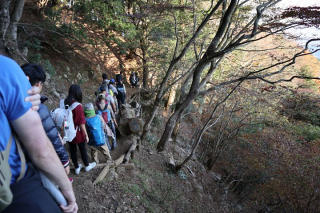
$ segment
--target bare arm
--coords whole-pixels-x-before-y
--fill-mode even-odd
[[[22,142],[33,163],[54,182],[59,186],[68,203],[68,206],[61,206],[64,212],[77,212],[78,207],[77,206],[72,186],[57,155],[54,150],[52,145],[45,133],[39,116],[37,112],[30,109],[23,115],[17,119],[12,122],[13,127],[18,134],[19,138],[23,138]]]
[[[111,107],[112,105],[113,112],[116,112],[117,109],[116,108],[115,102],[111,102]]]
[[[86,140],[85,142],[88,143],[89,142],[89,138],[86,130],[85,124],[81,124],[80,127],[81,131],[85,134]]]

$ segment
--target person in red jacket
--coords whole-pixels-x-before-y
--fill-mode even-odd
[[[77,175],[79,174],[82,167],[82,164],[78,164],[77,155],[77,147],[79,148],[82,160],[85,166],[85,171],[87,172],[89,171],[96,166],[96,162],[89,163],[88,158],[86,144],[87,143],[89,142],[89,138],[86,129],[85,124],[86,122],[83,108],[81,104],[79,104],[72,110],[74,126],[77,130],[76,137],[69,143],[69,147],[71,158],[75,168],[75,174]],[[65,101],[65,105],[69,105],[70,106],[74,103],[76,102],[81,103],[82,101],[82,93],[81,89],[79,85],[74,84],[72,85],[71,85],[69,89],[68,96]]]

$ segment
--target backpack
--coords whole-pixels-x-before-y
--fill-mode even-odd
[[[122,81],[122,75],[120,74],[118,74],[114,77],[116,77],[116,81],[118,82]]]
[[[70,142],[75,138],[77,130],[77,127],[75,128],[73,120],[73,117],[72,110],[76,108],[80,103],[78,102],[74,102],[70,107],[67,105],[61,104],[65,101],[63,100],[61,101],[60,102],[60,107],[56,109],[51,112],[51,116],[59,130],[63,131],[63,141],[66,142]]]
[[[117,86],[116,84],[118,92],[122,94],[123,96],[125,93],[125,91],[123,83],[117,83]]]
[[[105,144],[105,135],[102,123],[100,116],[96,116],[98,115],[95,116],[90,118],[86,118],[86,123],[90,140],[89,144],[95,146],[101,146]]]
[[[0,152],[1,157],[0,158],[0,174],[1,172],[0,179],[0,212],[1,212],[12,202],[13,196],[10,187],[12,173],[11,175],[11,169],[9,163],[8,163],[12,141],[13,136],[11,134],[9,140],[9,141],[6,147],[6,149]],[[25,156],[19,143],[19,142],[15,136],[15,139],[19,156],[21,160],[21,169],[20,174],[17,180],[18,181],[22,179],[24,177],[26,169],[26,161]]]
[[[111,119],[111,113],[109,109],[105,108],[104,110],[98,110],[97,113],[103,118],[106,123],[108,123]]]

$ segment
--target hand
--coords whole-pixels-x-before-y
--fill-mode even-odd
[[[113,120],[116,128],[118,128],[118,125],[116,120],[114,118]]]
[[[89,143],[89,138],[87,134],[86,137],[85,142],[88,143]]]
[[[66,206],[60,205],[60,207],[63,211],[65,213],[77,213],[78,209],[78,208],[74,194],[72,188],[70,189],[72,190],[61,190],[61,192],[62,192],[64,196],[67,201],[68,205]]]
[[[25,101],[30,102],[31,102],[32,106],[32,108],[35,112],[36,111],[39,109],[40,102],[41,103],[40,99],[41,97],[39,93],[40,93],[40,88],[38,87],[32,87],[28,92],[29,96],[25,98]]]

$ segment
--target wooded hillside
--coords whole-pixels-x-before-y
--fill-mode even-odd
[[[276,6],[277,0],[218,0],[208,1],[182,0],[158,1],[130,0],[126,1],[114,0],[105,1],[99,0],[68,1],[50,0],[5,0],[0,7],[1,52],[15,59],[21,64],[28,62],[41,64],[47,71],[46,94],[49,98],[48,103],[51,108],[56,107],[60,98],[66,95],[68,87],[73,83],[79,84],[84,90],[84,102],[92,102],[103,72],[113,76],[120,73],[124,76],[127,87],[131,72],[137,72],[140,78],[140,87],[129,89],[128,100],[137,100],[142,106],[143,129],[138,146],[139,150],[130,162],[134,168],[113,168],[109,175],[99,184],[93,185],[95,179],[101,171],[102,166],[93,174],[75,177],[74,185],[81,212],[320,212],[320,157],[320,132],[319,89],[320,61],[311,54],[319,50],[313,48],[320,38],[311,39],[304,47],[298,46],[295,38],[285,30],[294,27],[319,26],[319,7],[305,8],[291,8],[284,11]]]

